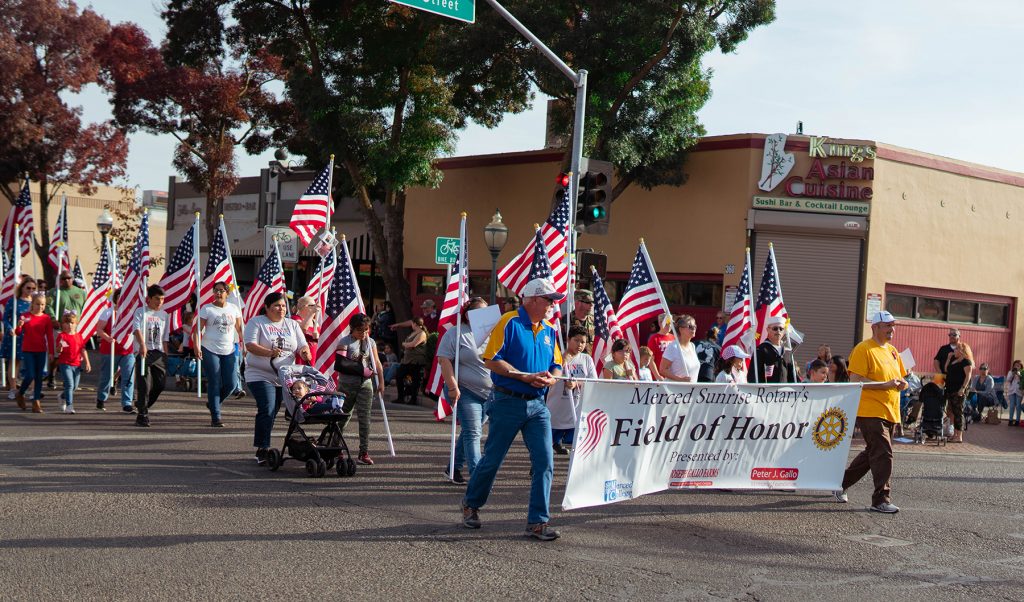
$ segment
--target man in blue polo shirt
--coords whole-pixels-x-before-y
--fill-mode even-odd
[[[483,456],[472,474],[462,505],[464,527],[476,529],[481,527],[478,511],[486,502],[497,472],[517,434],[521,431],[529,452],[533,472],[528,513],[527,535],[545,541],[557,539],[559,532],[548,527],[550,494],[553,472],[553,457],[549,410],[544,402],[547,389],[561,372],[561,357],[555,328],[544,320],[555,301],[561,298],[550,279],[530,280],[522,290],[523,301],[519,310],[504,314],[493,329],[482,357],[487,368],[492,371],[493,399],[485,406],[490,425]]]

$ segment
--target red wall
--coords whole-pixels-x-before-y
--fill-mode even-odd
[[[957,328],[961,334],[961,340],[969,345],[974,355],[976,365],[987,362],[994,377],[1004,375],[1008,372],[1012,358],[1009,357],[1011,346],[1011,333],[1009,329],[966,325],[953,325],[945,323],[902,320],[898,321],[893,344],[900,350],[910,347],[917,364],[913,372],[924,374],[933,372],[933,359],[938,349],[949,342],[947,334],[951,326]]]

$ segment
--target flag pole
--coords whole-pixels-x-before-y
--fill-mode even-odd
[[[106,295],[110,303],[111,313],[110,321],[108,323],[111,338],[110,349],[110,389],[109,394],[112,395],[116,393],[115,376],[115,370],[116,360],[115,349],[118,341],[113,337],[114,331],[114,326],[116,322],[116,304],[109,300],[112,296],[113,288],[111,284],[113,280],[113,272],[108,276],[108,286]],[[108,253],[108,265],[113,266],[110,262],[112,255],[112,236],[108,241],[104,250]]]
[[[219,227],[221,231],[221,237],[224,242],[226,255],[228,260],[231,277],[233,282],[230,288],[232,294],[240,310],[245,306],[238,292],[239,289],[229,243],[225,225],[224,226],[223,214],[221,214]],[[243,314],[243,327],[244,325],[244,311]]]
[[[791,331],[793,330],[791,323],[791,319],[788,315],[788,309],[787,311],[785,335],[786,339],[785,350],[789,352],[790,359],[793,365],[793,369],[789,375],[790,383],[796,383],[796,373],[797,366],[793,352]],[[781,283],[780,272],[774,250],[773,243],[769,243],[769,248],[779,294],[780,303],[784,304],[784,300]]]
[[[194,344],[197,348],[200,344],[201,338],[201,333],[199,330],[200,321],[199,317],[201,289],[200,262],[200,219],[201,213],[197,211],[195,217],[193,243],[193,247],[195,270],[195,281],[196,305],[190,330],[194,337]],[[197,361],[197,377],[196,384],[197,398],[202,399],[202,361]]]
[[[327,187],[327,221],[325,231],[332,228],[333,206],[332,185],[333,187],[333,171],[335,156],[333,153],[329,157],[329,175]]]
[[[60,282],[60,276],[63,258],[63,242],[58,242],[57,245],[58,250],[57,255],[57,279],[55,297],[55,309],[54,316],[59,323],[61,319],[60,306],[61,295]]]
[[[17,286],[15,286],[12,292],[12,313],[15,314],[11,316],[12,332],[11,363],[11,378],[16,380],[17,370],[16,352],[17,348],[16,320],[20,318],[17,311],[18,303]],[[15,222],[14,229],[14,236],[12,258],[12,270],[14,270],[12,277],[12,282],[16,285],[20,276],[20,245],[19,224]]]
[[[665,313],[669,316],[670,328],[674,337],[678,340],[678,337],[670,309],[660,283],[660,279],[656,276],[656,272],[646,246],[644,238],[639,239],[641,249],[645,259],[652,272],[652,277],[662,306]]]
[[[756,335],[758,333],[757,322],[757,317],[754,308],[752,293],[753,286],[752,275],[752,269],[750,255],[750,248],[746,247],[745,251],[746,257],[746,264],[745,268],[747,272],[746,276],[749,284],[747,293],[750,313],[751,331],[754,336],[751,353],[754,370],[754,383],[758,382],[757,365],[757,351],[758,341]]]
[[[455,343],[455,354],[453,370],[456,386],[458,386],[459,374],[460,351],[462,338],[461,328],[462,322],[463,295],[466,285],[463,270],[466,259],[466,227],[467,213],[462,211],[461,216],[459,234],[460,243],[456,269],[459,276],[457,295]],[[449,469],[448,475],[454,482],[454,469],[456,450],[457,412],[458,401],[452,405]]]

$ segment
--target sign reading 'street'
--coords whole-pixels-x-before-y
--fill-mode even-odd
[[[458,20],[470,23],[475,22],[475,0],[389,0],[392,2]]]

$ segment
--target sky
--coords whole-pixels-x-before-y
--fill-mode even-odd
[[[1024,53],[1024,4],[1016,0],[977,0],[969,3],[914,0],[859,0],[855,2],[778,0],[776,22],[756,30],[730,55],[715,51],[705,56],[705,66],[713,71],[712,97],[698,115],[708,134],[795,132],[797,121],[803,121],[805,134],[871,140],[1024,173],[1024,117],[1020,116],[1024,85],[1019,62]],[[472,155],[537,149],[544,145],[545,97],[538,97],[532,110],[507,117],[494,130],[472,125],[461,134],[455,155]],[[138,133],[130,136],[128,184],[165,191],[173,169],[170,164],[174,142],[171,137]],[[112,22],[135,21],[156,40],[164,33],[158,0],[94,0],[85,3]],[[93,87],[78,97],[86,119],[94,121],[110,118],[109,102]],[[238,149],[239,175],[256,175],[272,158],[272,151],[253,158]]]

